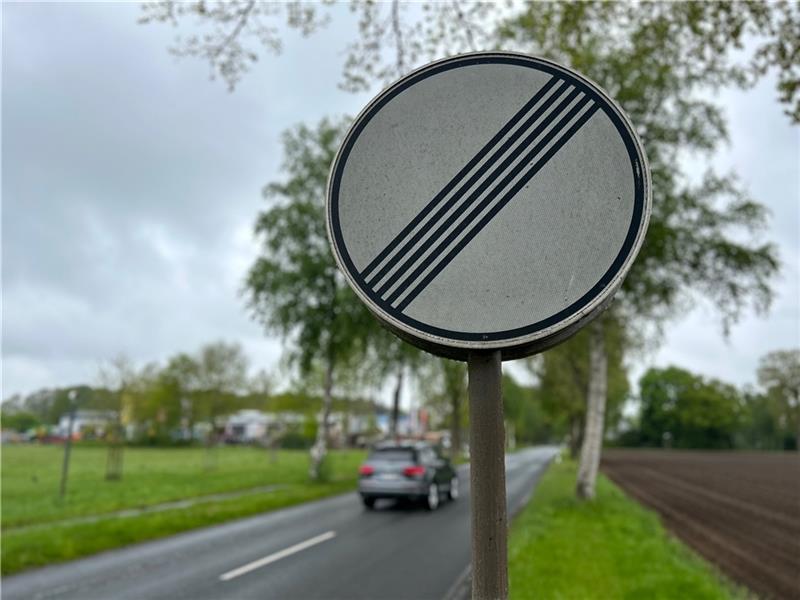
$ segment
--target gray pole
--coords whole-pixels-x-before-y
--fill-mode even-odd
[[[468,362],[470,425],[472,560],[472,600],[506,600],[508,593],[507,556],[507,519],[504,450],[504,426],[501,381],[502,372],[500,351],[469,354]]]
[[[64,449],[64,454],[62,468],[59,497],[63,500],[66,490],[68,472],[71,448],[72,434],[76,405],[75,406],[76,390],[71,390],[68,395],[70,403],[69,408],[69,415],[67,433]]]

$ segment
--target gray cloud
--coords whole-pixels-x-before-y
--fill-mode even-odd
[[[364,99],[336,91],[341,58],[289,35],[284,57],[268,59],[231,95],[220,82],[210,83],[205,65],[189,61],[178,64],[165,52],[174,35],[172,29],[137,26],[138,6],[121,4],[67,5],[11,4],[4,8],[3,99],[3,395],[53,385],[93,379],[98,362],[123,351],[139,361],[160,359],[220,337],[242,341],[259,366],[270,366],[280,354],[279,341],[265,338],[259,327],[249,319],[237,294],[245,271],[258,250],[250,233],[264,183],[279,176],[281,131],[301,120],[316,120],[328,113],[353,112]],[[341,49],[347,30],[325,31],[315,42]]]

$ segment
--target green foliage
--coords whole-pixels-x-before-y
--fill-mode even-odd
[[[580,436],[586,413],[586,404],[589,382],[589,356],[590,330],[584,329],[568,340],[528,362],[534,373],[538,377],[543,410],[561,435],[569,434],[573,456],[579,448]],[[620,419],[622,406],[629,394],[629,385],[624,361],[625,353],[632,343],[622,321],[611,311],[602,316],[605,335],[605,344],[608,357],[608,383],[605,424],[608,429],[613,429]]]
[[[84,385],[63,388],[43,389],[32,393],[26,396],[16,395],[3,402],[2,407],[4,421],[13,414],[22,412],[32,414],[42,425],[56,425],[61,417],[70,411],[69,393],[73,391],[77,392],[75,402],[78,409],[106,410],[113,404],[111,391],[100,388],[94,388]]]
[[[317,435],[319,424],[316,418],[314,418],[313,414],[308,414],[305,419],[303,425],[302,430],[302,434],[305,439],[313,442]]]
[[[281,448],[289,450],[307,450],[312,446],[316,435],[316,428],[309,434],[305,427],[302,432],[296,431],[291,431],[281,436],[279,440],[279,444]]]
[[[238,343],[227,344],[223,341],[201,347],[197,360],[196,380],[193,388],[194,411],[213,425],[218,427],[217,418],[236,409],[236,395],[246,389],[248,361]]]
[[[551,465],[538,484],[532,501],[512,523],[509,540],[509,579],[511,599],[586,599],[629,598],[668,599],[681,598],[710,599],[743,598],[747,596],[720,580],[714,570],[664,530],[657,516],[627,497],[602,474],[598,478],[596,501],[589,503],[581,502],[574,498],[575,464],[568,462]]]
[[[640,427],[642,443],[649,446],[669,446],[677,448],[704,448],[717,449],[734,447],[734,438],[740,422],[742,406],[740,394],[734,386],[700,376],[676,367],[671,367],[664,369],[649,369],[640,380],[641,422]]]
[[[779,436],[788,442],[784,445],[792,446],[790,439],[794,438],[794,447],[800,450],[800,349],[774,351],[761,358],[757,374],[759,383],[765,392],[764,408],[776,421]]]
[[[702,293],[719,309],[725,328],[735,321],[750,301],[758,309],[765,309],[772,297],[769,283],[779,268],[775,246],[759,242],[753,234],[765,224],[765,207],[749,198],[733,175],[722,176],[709,170],[699,182],[692,182],[679,168],[681,156],[709,155],[728,137],[723,109],[704,92],[728,85],[746,85],[758,70],[754,65],[737,61],[736,48],[741,47],[745,35],[753,32],[766,36],[756,53],[757,61],[781,52],[780,47],[797,47],[797,38],[784,41],[777,36],[784,26],[796,30],[799,20],[797,5],[750,3],[626,3],[620,2],[534,3],[501,27],[501,39],[535,54],[547,56],[577,69],[602,85],[625,108],[644,143],[652,172],[653,212],[645,243],[618,296],[627,315],[658,321],[671,315],[677,306],[691,301],[690,289]],[[797,67],[783,65],[782,76],[796,79]]]
[[[786,426],[780,417],[781,411],[772,398],[764,394],[746,392],[742,396],[743,404],[739,426],[735,440],[735,446],[740,449],[773,450],[787,450],[794,448],[794,435]]]
[[[23,433],[40,425],[42,423],[34,413],[24,411],[16,412],[9,412],[4,409],[0,417],[3,429],[9,429]]]
[[[556,439],[552,420],[546,415],[543,407],[542,392],[536,387],[522,386],[509,375],[504,373],[502,382],[504,411],[506,421],[512,425],[517,444],[522,445],[541,444],[555,441]]]
[[[346,118],[335,122],[324,118],[314,129],[301,125],[283,135],[285,181],[270,183],[263,192],[270,206],[257,216],[255,231],[262,243],[261,253],[247,275],[244,291],[253,315],[271,332],[282,335],[288,341],[287,352],[304,373],[311,372],[315,364],[334,362],[338,364],[366,352],[368,338],[378,330],[375,320],[346,284],[332,257],[327,237],[324,213],[328,171],[347,123]]]
[[[796,448],[797,440],[798,355],[798,351],[777,351],[761,358],[758,376],[763,392],[747,387],[740,391],[731,385],[675,367],[648,370],[640,381],[640,413],[616,439],[614,443],[624,446],[670,446],[678,448],[728,448],[766,450],[788,450]]]
[[[133,422],[143,424],[140,432],[138,441],[151,444],[165,444],[170,442],[170,432],[180,425],[181,411],[181,391],[180,384],[165,371],[159,369],[158,365],[152,364],[147,366],[141,371],[136,400],[132,404],[130,417]]]
[[[455,424],[461,432],[468,426],[467,393],[467,372],[465,363],[436,357],[432,357],[425,362],[418,373],[418,385],[423,402],[431,413],[433,427],[449,428],[452,433]],[[459,422],[453,423],[454,417]]]

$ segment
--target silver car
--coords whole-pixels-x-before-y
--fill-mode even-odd
[[[413,443],[383,443],[374,447],[367,460],[359,469],[359,481],[358,490],[366,509],[372,509],[378,499],[385,498],[410,500],[420,502],[429,510],[435,510],[443,497],[454,500],[458,497],[458,476],[450,461],[438,455],[432,446],[423,442]]]

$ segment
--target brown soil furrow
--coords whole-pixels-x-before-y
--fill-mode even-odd
[[[623,486],[628,485],[628,481],[645,488],[649,495],[657,497],[660,503],[670,507],[671,511],[691,520],[702,511],[702,525],[705,530],[725,533],[726,543],[758,557],[759,562],[768,562],[776,566],[791,567],[797,553],[791,538],[786,536],[782,528],[767,527],[749,517],[728,511],[712,502],[707,502],[684,490],[649,480],[646,473],[637,478],[630,478],[623,480]]]
[[[646,491],[643,485],[617,481],[631,496],[660,513],[666,526],[681,539],[714,564],[733,579],[746,585],[763,597],[795,599],[796,586],[792,578],[779,570],[772,568],[771,562],[763,563],[757,556],[746,551],[712,529],[672,508],[656,496]]]
[[[650,468],[644,468],[650,477],[663,480],[673,486],[682,488],[695,494],[703,496],[711,500],[748,513],[758,519],[769,521],[780,527],[786,527],[800,530],[800,522],[773,510],[767,507],[740,500],[734,497],[717,492],[712,489],[697,484],[684,481],[672,475],[667,475]]]
[[[800,456],[792,456],[775,464],[763,464],[766,458],[774,459],[775,455],[760,454],[755,457],[740,453],[731,453],[724,455],[709,453],[705,457],[700,453],[675,452],[664,451],[664,457],[658,458],[651,456],[654,452],[643,452],[644,456],[622,461],[619,466],[631,467],[637,466],[654,468],[662,473],[671,474],[688,483],[692,483],[757,504],[763,504],[761,497],[769,494],[771,509],[793,519],[800,509]],[[607,461],[608,466],[616,466],[619,460],[616,454]]]
[[[669,529],[726,573],[763,597],[800,600],[800,456],[791,453],[670,451],[648,450],[610,450],[603,457],[603,471],[630,495],[658,512]]]

